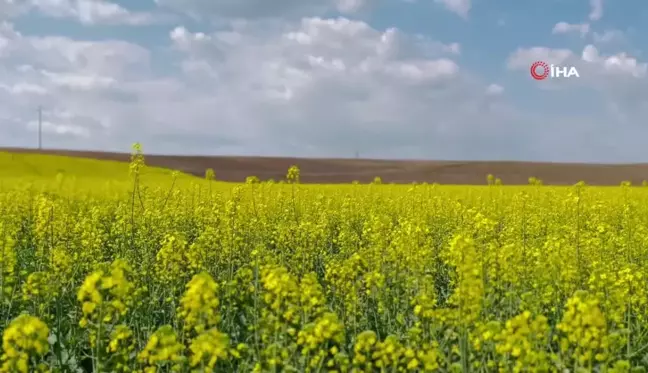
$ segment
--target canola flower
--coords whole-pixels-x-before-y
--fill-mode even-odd
[[[181,372],[183,366],[186,362],[186,358],[184,354],[185,347],[178,339],[177,334],[170,325],[164,325],[157,330],[151,336],[143,350],[139,353],[138,358],[140,362],[144,364],[143,372],[148,373],[156,372],[160,369],[166,368],[173,372]]]
[[[0,371],[5,372],[15,372],[26,373],[34,371],[46,371],[46,366],[43,362],[39,361],[48,351],[50,347],[47,340],[49,332],[47,325],[37,318],[26,314],[22,314],[12,321],[4,331],[2,345],[3,352],[2,357],[2,364]]]
[[[141,147],[136,146],[129,170],[129,182],[98,188],[91,181],[71,182],[63,174],[36,188],[15,184],[0,190],[0,326],[3,337],[1,372],[69,371],[120,372],[516,372],[646,372],[648,358],[648,188],[623,185],[618,188],[596,188],[580,184],[570,187],[551,187],[532,177],[528,186],[509,187],[492,174],[484,186],[386,185],[378,177],[368,185],[302,185],[298,166],[290,167],[283,182],[263,181],[251,175],[244,184],[219,183],[213,170],[207,170],[204,178],[180,185],[178,175],[170,174],[168,185],[147,184],[147,168]]]

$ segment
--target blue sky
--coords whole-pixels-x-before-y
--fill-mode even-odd
[[[37,107],[42,104],[46,147],[127,151],[133,141],[142,142],[146,151],[158,153],[267,155],[354,157],[354,153],[373,158],[490,159],[608,162],[648,162],[642,141],[648,134],[647,42],[648,6],[639,0],[550,0],[537,2],[505,0],[195,0],[21,0],[0,0],[0,146],[35,146]],[[532,80],[528,67],[537,60],[578,68],[580,78]]]

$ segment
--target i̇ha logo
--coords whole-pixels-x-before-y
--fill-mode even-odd
[[[530,72],[531,76],[536,80],[543,80],[550,76],[552,78],[558,78],[562,77],[569,78],[573,76],[580,77],[580,76],[577,70],[574,66],[558,66],[553,64],[549,65],[542,61],[536,61],[531,65]]]

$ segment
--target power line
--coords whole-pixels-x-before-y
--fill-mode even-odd
[[[38,149],[41,150],[42,150],[42,108],[40,105],[38,108]]]

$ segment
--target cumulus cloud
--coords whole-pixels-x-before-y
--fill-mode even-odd
[[[589,33],[590,29],[590,24],[571,24],[564,22],[558,22],[552,30],[553,35],[554,34],[579,33],[581,37],[585,37]]]
[[[298,18],[305,15],[323,14],[328,11],[334,10],[346,14],[355,13],[369,5],[373,0],[276,0],[271,2],[263,0],[155,0],[156,4],[162,7],[182,12],[198,19],[227,20],[234,19],[293,18]]]
[[[606,30],[602,32],[593,32],[593,38],[595,42],[600,44],[605,43],[624,42],[625,36],[623,32],[619,30]]]
[[[233,19],[245,20],[276,19],[297,19],[304,17],[322,16],[331,12],[336,12],[346,16],[357,14],[382,3],[378,0],[277,0],[270,2],[262,0],[154,0],[156,4],[163,8],[174,10],[188,15],[196,19],[203,20],[222,21],[227,23]],[[472,0],[433,0],[449,11],[455,13],[463,18],[467,17],[472,7]],[[392,0],[397,3],[416,2],[416,0]]]
[[[546,47],[522,48],[517,50],[509,56],[507,63],[508,69],[524,71],[527,75],[529,67],[533,61],[541,60],[551,64],[577,67],[581,78],[565,79],[550,79],[540,82],[533,81],[537,88],[551,94],[543,96],[544,100],[541,107],[561,115],[545,122],[546,131],[538,134],[538,144],[551,143],[553,148],[561,153],[560,159],[567,159],[610,162],[610,160],[632,162],[642,159],[641,145],[638,139],[646,135],[645,128],[641,125],[643,117],[648,114],[648,90],[646,89],[648,64],[623,52],[612,54],[604,54],[593,45],[586,45],[581,52],[564,49],[554,49]],[[574,142],[570,151],[568,141]],[[543,113],[543,117],[551,116],[549,113]],[[555,109],[562,106],[563,110]]]
[[[468,14],[472,7],[472,0],[435,0],[435,2],[442,4],[446,9],[464,18],[467,18]]]
[[[121,106],[117,103],[127,95],[127,83],[142,80],[142,73],[148,71],[149,52],[142,47],[122,41],[79,41],[61,37],[43,37],[25,36],[15,31],[11,24],[5,23],[0,28],[0,40],[4,40],[0,53],[3,63],[0,67],[0,94],[3,105],[0,109],[0,117],[7,119],[9,123],[24,123],[15,125],[27,131],[34,129],[30,123],[35,119],[36,105],[44,105],[47,123],[44,130],[65,137],[88,137],[93,134],[101,144],[101,138],[110,134],[111,110]],[[20,139],[20,131],[14,130],[14,134]],[[95,123],[103,123],[96,127]]]
[[[592,21],[596,21],[601,19],[603,15],[603,0],[590,0],[590,4],[591,10],[589,15],[589,19]]]
[[[452,112],[437,104],[454,101],[456,105],[473,106],[473,114],[482,104],[483,95],[469,93],[473,86],[462,77],[460,67],[452,58],[461,48],[455,43],[446,44],[408,35],[397,29],[377,30],[365,23],[344,18],[327,19],[306,18],[294,29],[260,33],[242,28],[233,31],[217,32],[208,35],[178,27],[169,34],[176,48],[187,55],[182,65],[187,78],[216,99],[237,98],[229,111],[219,116],[221,121],[237,124],[231,127],[243,126],[256,136],[259,143],[265,139],[289,150],[328,152],[330,156],[337,150],[351,155],[355,147],[363,147],[363,154],[379,153],[378,149],[388,152],[385,143],[396,140],[396,147],[411,146],[425,138],[438,142],[437,131],[462,131],[451,123],[458,121]],[[465,99],[459,98],[464,90],[469,94]]]
[[[574,53],[569,49],[554,49],[546,47],[534,47],[530,48],[520,48],[510,55],[508,59],[508,67],[512,69],[527,69],[536,61],[543,61],[549,64],[562,64],[573,59]]]
[[[48,93],[47,89],[41,85],[29,83],[16,83],[11,85],[4,84],[0,84],[0,87],[8,93],[12,95],[44,95]]]
[[[161,21],[167,17],[160,16],[145,12],[133,12],[116,3],[105,0],[23,0],[22,10],[34,10],[46,16],[58,18],[68,18],[75,19],[79,22],[86,25],[94,25],[98,24],[111,25],[145,25]],[[2,0],[5,1],[17,1],[15,0]]]
[[[16,16],[23,13],[29,9],[29,4],[24,0],[0,0],[0,20],[4,19],[8,19]]]
[[[598,49],[593,45],[590,44],[585,46],[581,54],[579,55],[568,49],[555,49],[544,47],[521,48],[512,53],[507,62],[509,68],[517,70],[529,68],[534,61],[543,61],[549,64],[553,64],[565,66],[571,65],[577,67],[581,76],[585,81],[592,82],[608,82],[614,79],[627,77],[634,78],[642,78],[646,76],[648,64],[640,61],[624,52],[612,55],[601,55]]]
[[[491,95],[499,95],[503,93],[505,88],[498,84],[493,84],[495,83],[491,84],[487,87],[486,92]]]

